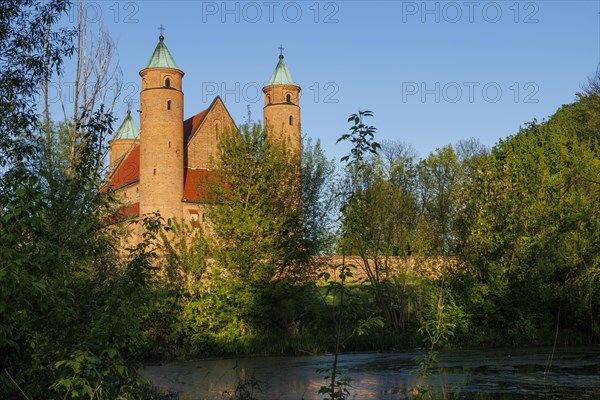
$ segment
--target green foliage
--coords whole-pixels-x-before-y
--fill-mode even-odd
[[[217,238],[213,253],[217,264],[244,281],[260,283],[278,279],[285,275],[300,277],[307,275],[305,267],[309,255],[302,230],[300,185],[298,156],[281,145],[266,140],[266,132],[258,125],[251,126],[243,125],[240,132],[231,132],[223,137],[219,143],[217,167],[219,176],[212,188],[212,194],[218,204],[208,210],[212,231]]]
[[[363,111],[359,110],[357,114],[353,114],[348,118],[348,122],[352,122],[353,124],[350,128],[350,132],[341,135],[337,142],[349,140],[353,146],[349,154],[341,158],[341,162],[347,162],[348,165],[360,165],[366,154],[370,153],[375,155],[380,146],[381,145],[373,140],[376,129],[375,127],[366,125],[363,121],[364,117],[373,117],[373,112],[367,110]]]
[[[467,326],[468,316],[456,302],[451,293],[445,293],[443,285],[435,290],[430,290],[428,298],[427,305],[422,315],[423,320],[419,329],[419,333],[424,336],[426,343],[431,350],[448,342],[454,335],[457,328],[463,329]]]
[[[76,398],[84,393],[93,394],[93,398],[112,398],[113,391],[128,392],[130,383],[136,381],[131,358],[141,340],[140,322],[152,301],[152,257],[143,243],[132,251],[132,259],[122,264],[116,260],[113,245],[117,239],[101,224],[110,207],[103,195],[96,192],[96,185],[86,179],[94,179],[95,163],[87,163],[90,173],[86,173],[80,168],[78,174],[67,177],[47,174],[45,170],[38,172],[42,180],[28,170],[15,171],[4,179],[12,190],[1,194],[1,218],[3,222],[0,232],[2,290],[0,295],[2,364],[27,396],[53,398],[46,392],[50,386],[57,390],[57,395]],[[10,398],[17,392],[16,384],[3,385],[3,398]],[[115,389],[113,381],[117,376],[123,383]]]
[[[0,398],[139,398],[146,389],[137,375],[137,358],[154,354],[196,354],[319,351],[333,351],[334,359],[320,394],[333,399],[347,398],[352,380],[339,372],[337,362],[340,351],[371,346],[389,347],[389,337],[398,337],[401,344],[413,343],[417,329],[430,350],[420,361],[419,374],[425,379],[437,362],[435,348],[455,343],[495,345],[581,341],[596,342],[600,339],[600,319],[595,311],[600,305],[600,97],[595,86],[542,123],[532,122],[515,135],[499,142],[490,152],[473,140],[441,148],[419,161],[407,145],[374,142],[375,128],[364,123],[374,113],[364,110],[350,116],[351,129],[337,141],[349,141],[353,147],[345,158],[346,170],[337,188],[330,183],[335,170],[318,143],[305,142],[301,157],[279,143],[270,143],[260,125],[245,125],[220,140],[206,230],[176,222],[171,230],[164,233],[159,215],[146,217],[143,241],[124,252],[116,251],[120,230],[103,224],[115,206],[111,194],[100,191],[103,147],[114,118],[101,107],[86,117],[72,154],[68,148],[71,122],[41,121],[34,106],[38,85],[52,75],[72,50],[71,31],[56,28],[55,23],[68,6],[68,1],[18,0],[0,6],[0,169]],[[350,284],[354,270],[345,262],[324,274],[316,285],[309,257],[333,250],[333,229],[340,216],[339,252],[359,256],[367,281]],[[396,260],[440,261],[440,270],[417,274]],[[260,385],[250,378],[240,382],[235,398],[254,398]],[[425,398],[430,392],[424,384],[417,393]]]
[[[219,142],[218,155],[214,165],[219,177],[210,183],[210,192],[214,202],[207,212],[209,223],[206,232],[192,230],[197,238],[191,248],[171,246],[170,254],[177,254],[182,264],[197,262],[200,253],[202,277],[188,269],[180,268],[187,276],[194,276],[195,282],[186,288],[182,303],[180,331],[187,345],[202,353],[216,343],[238,343],[259,334],[278,334],[292,331],[303,313],[302,299],[306,297],[307,282],[311,272],[308,267],[309,256],[318,243],[308,243],[303,230],[299,155],[288,151],[283,144],[270,142],[260,125],[242,125],[239,131],[227,132]],[[314,151],[314,177],[322,180],[313,187],[317,194],[321,192],[327,168],[317,147]],[[209,266],[206,261],[209,253],[213,258]],[[185,241],[189,235],[177,235]],[[195,245],[197,251],[189,253]],[[320,212],[317,205],[313,210]]]
[[[353,159],[345,179],[348,188],[342,214],[342,237],[338,245],[344,251],[362,256],[361,268],[367,275],[375,302],[389,326],[404,330],[417,320],[427,321],[427,278],[420,282],[408,272],[394,269],[390,261],[396,257],[416,257],[414,261],[438,259],[448,293],[465,316],[461,321],[454,340],[485,344],[548,343],[556,337],[559,342],[564,329],[567,341],[571,341],[573,328],[582,333],[581,340],[596,341],[600,325],[592,312],[600,299],[598,289],[598,237],[599,159],[600,103],[598,94],[592,90],[579,95],[576,103],[564,106],[545,123],[530,123],[516,135],[501,141],[489,152],[475,140],[463,141],[437,150],[419,162],[413,161],[409,152],[382,148],[382,153]],[[421,288],[413,292],[419,300],[411,305],[408,288]],[[351,118],[352,123],[363,124],[358,115]]]
[[[74,30],[69,28],[57,28],[57,21],[66,13],[70,6],[70,1],[66,0],[41,1],[37,0],[15,0],[0,4],[0,46],[2,56],[0,58],[0,171],[7,167],[29,162],[31,156],[37,153],[35,145],[37,128],[40,124],[35,110],[39,84],[60,67],[64,59],[73,52],[72,41]]]
[[[590,310],[599,302],[597,281],[594,277],[597,263],[599,213],[596,205],[600,189],[599,181],[598,100],[593,96],[581,96],[577,102],[563,107],[545,123],[530,123],[516,135],[498,143],[489,156],[479,163],[474,186],[462,189],[466,206],[459,213],[460,224],[464,229],[459,256],[463,259],[473,277],[463,277],[465,285],[459,284],[469,311],[475,320],[470,333],[477,337],[487,336],[513,344],[521,342],[550,341],[555,329],[574,327],[585,332],[589,340],[598,340],[598,324]]]
[[[418,232],[419,250],[421,254],[428,256],[440,256],[447,257],[452,255],[451,249],[454,227],[454,212],[457,200],[456,199],[457,183],[460,167],[457,156],[452,146],[445,146],[430,155],[419,163],[418,169],[419,179],[419,202],[422,208]]]
[[[162,248],[165,253],[165,271],[166,284],[174,290],[185,290],[193,292],[195,288],[201,280],[206,272],[208,267],[208,261],[211,255],[209,245],[204,232],[202,226],[192,226],[184,222],[174,219],[171,226],[168,231],[161,231]]]
[[[136,248],[130,261],[122,265],[114,258],[111,242],[117,240],[106,232],[95,214],[90,210],[101,206],[87,203],[88,197],[69,194],[77,187],[83,189],[83,185],[56,185],[50,178],[43,184],[23,170],[28,179],[21,179],[9,199],[5,197],[2,218],[6,223],[0,231],[2,239],[2,292],[0,303],[3,309],[1,320],[2,330],[2,363],[21,389],[30,396],[51,398],[46,389],[51,385],[59,393],[75,398],[82,393],[94,393],[94,398],[112,398],[113,389],[125,394],[130,389],[129,385],[137,380],[134,374],[135,369],[130,359],[141,341],[140,321],[151,303],[151,258],[144,248]],[[8,390],[2,397],[10,398],[16,387],[12,385],[2,386]],[[122,381],[118,388],[113,388],[113,381],[117,376]],[[80,253],[86,248],[85,257]]]
[[[351,391],[350,391],[352,379],[349,375],[342,375],[344,376],[334,378],[332,386],[320,386],[318,393],[327,396],[325,399],[348,399],[351,395]],[[331,373],[331,369],[325,368],[327,369],[318,369],[317,372],[325,374],[324,379],[328,380],[332,379],[333,374],[332,376],[326,375]]]
[[[165,359],[181,357],[186,338],[196,340],[201,329],[199,318],[203,323],[207,321],[207,314],[198,309],[198,302],[206,296],[203,291],[209,265],[210,251],[202,226],[193,226],[175,219],[170,227],[159,226],[156,232],[160,239],[152,241],[161,257],[156,257],[155,270],[154,305],[143,321],[144,341],[143,356],[148,359],[153,358]],[[209,304],[207,308],[209,312],[215,310],[215,304]]]
[[[430,348],[456,344],[500,345],[550,342],[558,328],[558,341],[595,340],[598,324],[592,312],[598,301],[598,214],[593,202],[598,195],[597,101],[582,95],[576,104],[564,107],[546,123],[530,125],[489,152],[474,139],[441,148],[419,162],[408,146],[389,142],[349,164],[339,187],[326,186],[344,200],[338,250],[357,255],[368,280],[359,284],[341,283],[352,271],[326,271],[317,287],[304,281],[311,273],[302,260],[316,248],[309,242],[328,235],[306,233],[308,226],[318,232],[324,211],[323,203],[307,207],[324,187],[327,164],[318,147],[306,146],[301,182],[309,182],[298,202],[297,160],[286,165],[278,147],[268,142],[259,127],[246,127],[222,142],[223,172],[213,191],[216,204],[208,230],[199,233],[197,254],[187,242],[172,242],[172,252],[187,256],[173,264],[189,280],[175,297],[174,315],[165,326],[172,327],[170,341],[184,346],[192,354],[319,351],[344,349],[402,347],[415,342],[419,330]],[[354,329],[371,316],[381,317],[386,324],[385,331],[369,327],[373,340],[364,341]],[[202,279],[190,280],[183,271],[197,270]],[[440,283],[444,286],[443,307],[437,308]],[[398,346],[380,338],[382,334],[398,338]],[[215,265],[209,265],[200,253],[214,255]],[[433,368],[434,356],[421,364]],[[311,217],[297,219],[301,209]],[[291,189],[282,198],[281,186]],[[199,231],[182,233],[181,238]],[[339,392],[334,386],[327,394]]]
[[[352,270],[353,266],[346,263],[344,255],[341,264],[331,267],[336,279],[330,281],[331,275],[327,272],[322,272],[319,278],[323,278],[327,285],[326,296],[332,294],[340,299],[334,305],[335,315],[331,318],[335,325],[335,339],[334,358],[330,369],[323,369],[319,371],[329,373],[323,379],[329,380],[329,384],[320,388],[319,394],[327,395],[329,399],[345,399],[350,396],[351,376],[342,376],[338,370],[338,360],[339,354],[345,344],[353,335],[366,335],[373,326],[383,327],[384,323],[382,318],[373,314],[366,319],[358,321],[353,330],[349,329],[357,309],[356,305],[361,303],[356,301],[356,295],[346,287],[346,280],[353,276]],[[355,123],[350,129],[350,134],[343,134],[338,141],[349,140],[354,144],[349,155],[342,158],[342,161],[347,161],[350,157],[354,158],[347,165],[347,169],[355,168],[360,172],[364,153],[369,152],[375,153],[380,146],[377,142],[373,142],[375,128],[371,126],[365,126],[362,121],[363,116],[373,116],[371,111],[361,112],[351,115],[348,121]],[[355,190],[354,184],[350,191],[348,204],[344,205],[346,209],[360,202],[361,193]],[[343,235],[345,239],[348,234],[347,227],[343,226]]]
[[[69,4],[65,1],[17,1],[3,4],[0,14],[0,40],[3,47],[1,113],[0,166],[7,166],[0,173],[0,362],[0,397],[4,399],[23,398],[92,398],[96,399],[137,398],[140,382],[133,359],[144,340],[142,322],[154,303],[154,241],[158,222],[148,218],[146,225],[148,232],[144,241],[130,250],[128,258],[121,258],[114,247],[119,241],[117,230],[104,226],[114,206],[111,194],[98,191],[102,183],[102,147],[111,130],[113,118],[101,107],[86,117],[86,125],[80,127],[85,133],[75,145],[75,156],[67,167],[60,163],[66,141],[60,141],[63,129],[70,123],[49,124],[51,131],[40,131],[41,121],[36,113],[34,97],[41,82],[54,73],[71,48],[70,33],[53,25]]]
[[[356,165],[347,169],[346,180],[351,188],[350,193],[342,210],[343,214],[342,225],[343,234],[340,244],[351,254],[359,255],[362,261],[360,266],[367,276],[375,301],[387,324],[396,329],[407,328],[409,310],[412,305],[407,294],[409,273],[396,268],[398,257],[406,257],[411,255],[413,250],[417,216],[417,197],[415,192],[416,170],[413,164],[412,151],[404,145],[388,143],[384,143],[381,155],[376,155],[363,161],[359,169]]]
[[[347,279],[353,277],[352,267],[343,261],[341,264],[333,266],[332,271],[336,279],[331,280],[331,273],[323,272],[319,275],[327,284],[323,299],[325,301],[328,296],[333,295],[333,310],[334,314],[331,319],[335,326],[335,336],[334,359],[330,368],[318,369],[317,372],[325,374],[324,378],[329,384],[320,387],[319,394],[325,395],[330,399],[349,399],[352,378],[347,375],[342,375],[338,368],[338,357],[348,341],[356,335],[360,336],[368,334],[375,327],[383,328],[384,322],[382,318],[373,314],[364,319],[357,319],[361,301],[356,292],[349,289],[346,283]]]
[[[130,372],[126,366],[118,360],[118,351],[112,348],[105,351],[105,354],[97,356],[88,351],[75,351],[68,360],[63,360],[56,362],[55,366],[59,372],[63,370],[69,371],[67,377],[56,380],[51,387],[60,393],[65,393],[64,398],[78,399],[77,398],[97,399],[114,398],[115,395],[120,392],[120,398],[136,398],[131,395],[139,389],[136,385],[140,383],[138,380],[133,380],[134,386],[130,387],[131,383],[127,380]],[[123,379],[128,383],[120,387],[117,391],[110,387],[114,383],[106,380],[116,379],[117,376],[119,380]]]
[[[445,289],[443,283],[438,287],[433,288],[429,293],[427,305],[422,316],[423,320],[419,329],[419,333],[424,337],[424,340],[429,350],[421,356],[417,358],[418,368],[415,372],[420,379],[417,387],[408,391],[414,394],[414,398],[425,399],[430,399],[435,398],[431,385],[428,381],[431,374],[431,370],[435,368],[438,362],[436,348],[445,344],[454,336],[456,329],[460,327],[464,329],[466,323],[467,317],[461,307],[456,304],[451,294],[447,293]]]
[[[314,146],[310,139],[304,138],[303,143],[301,161],[302,216],[303,229],[305,238],[312,254],[331,254],[335,240],[334,229],[336,216],[332,211],[335,207],[335,191],[332,185],[332,179],[335,172],[335,166],[333,161],[328,161],[318,139]]]

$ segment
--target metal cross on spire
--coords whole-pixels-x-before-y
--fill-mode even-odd
[[[161,34],[160,36],[163,37],[164,30],[166,30],[166,28],[164,28],[162,24],[161,24],[159,28],[158,29],[160,30]]]
[[[278,49],[280,50],[280,56],[283,56],[283,50],[285,49],[281,44]]]

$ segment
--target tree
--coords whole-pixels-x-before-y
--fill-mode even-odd
[[[47,170],[42,163],[33,163],[31,168],[14,169],[4,178],[8,189],[0,193],[0,218],[3,222],[0,231],[0,273],[2,289],[0,293],[0,348],[2,371],[2,397],[12,399],[20,392],[30,397],[59,398],[76,397],[77,393],[88,393],[91,398],[113,398],[120,394],[133,394],[138,381],[132,356],[143,342],[141,323],[152,303],[154,281],[150,238],[132,251],[131,259],[119,261],[114,246],[120,239],[104,224],[111,211],[111,197],[97,190],[101,177],[101,155],[99,139],[110,129],[110,116],[105,116],[86,128],[86,139],[77,150],[82,156],[76,169],[69,175]],[[117,376],[120,383],[115,386],[113,381]],[[48,394],[50,385],[56,390]]]
[[[97,191],[103,179],[101,171],[104,138],[111,133],[112,116],[100,105],[79,122],[82,134],[76,144],[77,162],[67,175],[64,169],[50,167],[47,156],[58,157],[45,139],[49,129],[56,129],[40,115],[36,100],[49,76],[59,72],[63,59],[72,53],[72,31],[56,28],[56,22],[69,6],[67,1],[23,1],[3,2],[0,8],[0,116],[0,165],[4,168],[0,177],[0,363],[0,398],[76,398],[81,396],[102,399],[136,395],[136,386],[140,383],[132,357],[143,342],[142,321],[153,303],[153,252],[150,237],[132,250],[130,258],[119,261],[113,245],[118,242],[115,232],[104,224],[113,205],[111,195]],[[156,220],[147,220],[148,232],[156,232]]]
[[[448,257],[452,255],[451,250],[454,233],[454,226],[456,195],[458,188],[459,165],[457,156],[452,146],[445,146],[430,155],[419,163],[418,169],[419,183],[419,202],[421,209],[421,220],[419,224],[418,240],[421,254],[427,256],[435,256]]]
[[[475,335],[485,335],[496,343],[561,340],[561,331],[566,336],[563,340],[593,340],[597,338],[599,325],[591,311],[599,302],[598,282],[596,278],[599,216],[594,204],[600,195],[598,182],[598,146],[599,112],[597,96],[579,95],[578,102],[561,107],[548,121],[529,123],[515,135],[499,142],[489,155],[479,159],[474,184],[463,191],[465,207],[460,210],[462,243],[457,254],[467,268],[457,287],[461,288],[463,300],[473,318],[471,332]]]
[[[335,172],[335,166],[333,161],[328,161],[318,139],[314,146],[310,139],[305,138],[303,142],[301,161],[302,215],[303,229],[306,240],[311,249],[311,254],[331,253],[334,243],[334,227],[337,216],[334,214],[336,198],[335,197],[332,179]]]
[[[45,2],[33,0],[18,0],[9,2],[3,2],[0,6],[0,156],[0,172],[4,173],[7,169],[29,162],[28,158],[33,152],[34,135],[39,125],[36,110],[36,96],[39,92],[40,84],[50,74],[62,65],[63,59],[72,52],[71,39],[74,31],[63,28],[56,28],[56,22],[67,10],[70,4],[68,0],[54,0]]]
[[[402,269],[400,260],[411,255],[414,249],[414,239],[417,219],[416,172],[411,154],[412,150],[401,144],[387,142],[382,147],[382,153],[364,160],[359,169],[354,167],[348,173],[353,184],[352,197],[344,207],[343,216],[344,245],[352,254],[359,255],[362,261],[361,267],[367,277],[377,305],[388,326],[398,330],[406,328],[410,319],[410,310],[415,308],[407,284],[410,274]]]
[[[377,129],[373,126],[369,126],[364,123],[364,117],[373,117],[373,112],[368,110],[363,111],[359,110],[357,114],[353,114],[348,118],[348,122],[353,122],[349,133],[342,134],[336,143],[343,141],[348,140],[353,146],[349,154],[341,158],[341,162],[347,162],[347,165],[360,164],[366,154],[376,154],[378,149],[380,148],[380,144],[374,140],[374,135]]]
[[[295,282],[306,282],[310,275],[309,262],[309,247],[304,237],[302,226],[302,210],[298,154],[288,151],[284,144],[267,140],[267,135],[260,125],[242,125],[239,131],[232,131],[223,135],[218,146],[215,168],[218,178],[214,180],[210,192],[216,204],[208,210],[209,228],[209,237],[215,261],[215,267],[234,295],[232,299],[236,304],[233,308],[248,329],[286,329],[294,317],[293,311],[287,314],[282,305],[286,298],[293,298],[298,287],[291,285]]]
[[[64,82],[64,73],[45,76],[44,86],[44,106],[46,147],[51,148],[55,146],[63,146],[63,151],[59,153],[58,159],[48,159],[48,163],[59,168],[66,168],[69,173],[75,168],[81,156],[76,151],[81,141],[85,140],[87,123],[101,107],[106,114],[112,114],[117,101],[121,94],[122,85],[121,74],[115,48],[111,37],[99,21],[96,26],[88,24],[88,19],[83,4],[83,0],[78,0],[76,4],[77,10],[77,23],[74,33],[74,67],[72,84]],[[50,129],[52,124],[51,113],[48,96],[48,87],[52,83],[52,79],[56,79],[59,99],[62,111],[62,130]],[[50,152],[46,157],[52,157]]]

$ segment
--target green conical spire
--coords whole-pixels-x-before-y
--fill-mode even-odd
[[[112,140],[127,139],[139,139],[139,133],[140,133],[139,129],[131,116],[131,112],[129,110],[126,117],[117,131]]]
[[[297,85],[293,80],[291,74],[285,65],[284,58],[283,54],[279,54],[279,61],[274,71],[265,86],[269,86],[278,84],[293,85]]]
[[[168,68],[179,69],[172,56],[164,43],[164,36],[161,34],[159,37],[159,42],[156,47],[152,55],[144,68],[144,69],[151,68]]]

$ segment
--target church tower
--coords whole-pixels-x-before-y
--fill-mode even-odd
[[[139,144],[139,130],[131,116],[130,110],[128,110],[126,117],[112,139],[109,142],[110,150],[109,173],[113,173],[133,148]]]
[[[140,98],[140,216],[159,211],[168,226],[172,223],[173,218],[182,219],[182,203],[184,168],[183,105],[182,80],[184,73],[179,69],[164,42],[164,36],[161,34],[157,45],[147,64],[140,72],[142,83]]]
[[[263,112],[264,114],[264,125],[271,137],[277,140],[284,140],[289,147],[296,151],[300,151],[301,141],[299,96],[301,89],[293,80],[291,75],[285,64],[282,52],[283,48],[280,47],[281,52],[279,56],[279,61],[269,80],[262,90],[265,96]]]

